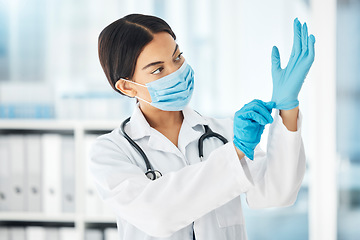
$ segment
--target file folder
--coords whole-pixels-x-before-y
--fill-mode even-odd
[[[85,214],[88,216],[102,216],[103,214],[103,204],[104,204],[98,195],[91,175],[89,169],[89,158],[90,160],[89,152],[91,147],[97,136],[98,135],[88,134],[86,135],[85,136],[85,140],[86,162],[86,179],[85,200]]]
[[[5,135],[1,136],[0,137],[0,212],[7,211],[11,210],[10,209],[10,200],[9,202],[10,194],[10,186],[9,184],[11,180],[10,169],[10,159],[9,146],[8,137]]]
[[[80,239],[77,237],[77,233],[75,229],[76,228],[71,227],[63,227],[59,228],[59,240],[73,240]]]
[[[59,229],[57,228],[50,227],[46,227],[45,230],[45,239],[48,240],[59,240]]]
[[[106,228],[104,231],[104,239],[107,240],[116,240],[120,239],[120,235],[119,237],[118,232],[116,228]]]
[[[85,232],[85,239],[88,240],[102,240],[103,238],[103,234],[101,230],[99,229],[86,229]]]
[[[27,195],[26,207],[27,211],[36,212],[41,212],[42,200],[42,180],[41,176],[42,172],[42,167],[41,144],[41,138],[40,134],[30,134],[25,136],[25,146],[26,172],[27,172],[26,177],[26,197]]]
[[[0,226],[0,239],[2,240],[6,240],[10,239],[10,237],[9,233],[8,228],[4,226]]]
[[[51,214],[57,214],[61,212],[61,155],[61,134],[52,134],[42,134],[42,145],[43,167],[42,179],[43,187],[43,209],[44,213]]]
[[[75,212],[75,145],[74,136],[68,135],[62,137],[62,151],[61,149],[62,154],[61,158],[62,172],[62,212],[71,213]]]
[[[25,230],[26,234],[26,240],[49,240],[45,238],[45,228],[40,226],[29,226],[28,228],[27,226]]]
[[[10,238],[8,239],[15,240],[26,240],[25,229],[24,227],[9,227],[9,234]]]
[[[10,155],[10,175],[11,173],[10,188],[9,198],[10,204],[10,210],[20,212],[25,211],[26,202],[25,197],[25,157],[24,150],[25,152],[24,143],[24,136],[21,134],[10,134],[9,137],[9,141],[10,147],[9,145]]]

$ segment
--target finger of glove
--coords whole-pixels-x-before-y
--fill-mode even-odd
[[[301,24],[298,19],[297,17],[294,21],[293,26],[294,33],[293,46],[292,52],[291,56],[298,55],[300,54],[301,50]]]
[[[243,120],[251,120],[256,122],[261,125],[265,126],[266,124],[274,122],[271,115],[267,110],[260,107],[256,107],[258,108],[255,108],[246,112],[245,112],[238,117]]]
[[[272,65],[272,71],[277,71],[281,70],[281,67],[280,56],[278,48],[275,46],[273,46],[272,51],[271,59]]]
[[[239,116],[253,107],[253,105],[258,104],[259,100],[260,101],[262,100],[255,99],[250,102],[244,105],[241,109],[236,112],[234,118],[235,116],[235,118]]]
[[[245,104],[243,108],[250,108],[255,104],[263,104],[263,101],[259,99],[253,99],[252,101],[246,104]]]
[[[244,105],[240,110],[235,113],[234,118],[235,119],[239,117],[243,114],[254,109],[255,108],[259,108],[257,107],[261,106],[268,111],[269,114],[271,114],[273,108],[275,108],[276,104],[276,103],[272,101],[268,102],[262,102],[264,101],[257,99],[255,99],[250,102]]]
[[[255,106],[261,106],[266,108],[269,113],[271,113],[273,108],[275,107],[276,103],[272,101],[268,102],[264,102],[264,101],[257,99],[255,99],[250,102],[250,103],[246,105],[246,109],[251,109]]]
[[[263,102],[264,106],[267,108],[270,113],[271,113],[273,108],[275,108],[276,104],[274,101],[271,101],[267,102]]]
[[[301,40],[302,46],[302,52],[305,53],[308,49],[308,30],[307,25],[305,22],[302,27],[302,32],[301,30],[302,36],[302,42]]]
[[[294,30],[293,49],[291,54],[286,68],[293,69],[294,65],[296,64],[297,60],[301,53],[302,47],[302,26],[298,18],[295,18],[293,26]]]
[[[309,60],[313,61],[315,56],[314,43],[315,45],[315,39],[314,35],[311,34],[309,37],[308,42],[309,53],[309,57],[312,58]]]

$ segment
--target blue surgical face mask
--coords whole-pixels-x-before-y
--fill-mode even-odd
[[[147,87],[151,97],[151,103],[135,95],[135,97],[159,109],[166,111],[178,111],[183,110],[190,100],[193,92],[194,86],[194,72],[190,65],[189,65],[184,61],[181,67],[176,71],[166,76],[152,82],[150,82],[145,85],[140,84],[135,82],[124,79],[123,80],[145,87]]]

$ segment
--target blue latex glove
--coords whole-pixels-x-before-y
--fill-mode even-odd
[[[305,79],[314,60],[315,55],[314,50],[315,37],[312,35],[308,36],[308,30],[305,22],[302,26],[297,17],[294,21],[294,40],[291,55],[288,64],[285,69],[281,69],[280,64],[280,58],[278,49],[275,45],[272,50],[272,70],[273,88],[272,99],[276,104],[275,108],[285,110],[293,109],[299,105],[298,95]]]
[[[233,141],[236,147],[240,149],[249,159],[253,160],[254,156],[254,150],[260,141],[265,125],[274,121],[271,115],[272,109],[276,104],[273,102],[268,102],[266,103],[260,100],[255,99],[249,103],[244,105],[240,110],[235,113],[234,120],[234,139]]]

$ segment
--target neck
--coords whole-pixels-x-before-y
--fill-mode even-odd
[[[163,128],[173,127],[175,125],[182,124],[183,118],[183,116],[182,111],[164,111],[156,108],[144,102],[140,101],[140,109],[150,126],[156,129]]]

